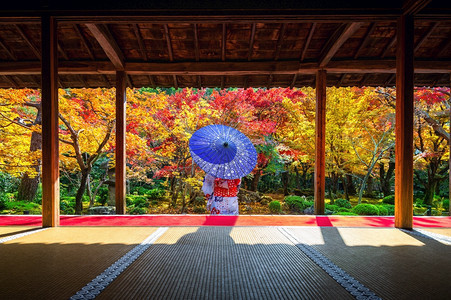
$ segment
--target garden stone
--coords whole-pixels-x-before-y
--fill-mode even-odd
[[[114,206],[100,206],[96,207],[92,207],[88,209],[88,214],[91,215],[112,215],[116,214],[115,210],[116,211]]]

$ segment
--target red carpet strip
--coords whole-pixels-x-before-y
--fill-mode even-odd
[[[301,215],[272,216],[268,215],[217,216],[201,215],[109,215],[103,215],[75,216],[61,215],[60,220],[61,226],[174,226],[310,226],[333,227],[394,227],[394,216],[323,216]],[[0,226],[42,226],[42,217],[39,215],[2,215],[0,218]],[[413,227],[428,227],[451,228],[451,217],[419,216],[414,216],[413,221]]]

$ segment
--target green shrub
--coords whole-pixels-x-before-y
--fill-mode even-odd
[[[148,200],[158,200],[164,197],[165,191],[162,189],[154,188],[156,189],[147,190],[146,195]]]
[[[336,215],[346,215],[351,216],[355,216],[358,215],[352,212],[348,212],[342,211],[344,212],[337,212]]]
[[[387,210],[387,215],[394,215],[395,211],[395,205],[383,205]]]
[[[60,210],[61,214],[69,215],[74,214],[75,214],[75,197],[64,197],[67,198],[73,198],[73,202],[67,199],[64,199],[60,200]]]
[[[138,207],[132,206],[128,208],[128,213],[134,215],[140,214],[144,214],[146,213],[146,209],[142,207]]]
[[[375,205],[369,204],[359,204],[353,208],[352,212],[359,215],[377,215],[379,214],[379,210],[378,209]]]
[[[130,206],[138,207],[143,208],[148,208],[149,204],[147,201],[147,197],[142,195],[127,195],[126,198],[127,205]]]
[[[98,201],[100,204],[105,205],[107,203],[108,199],[108,187],[104,186],[100,187],[97,193]]]
[[[336,205],[341,208],[344,208],[351,209],[352,207],[351,203],[348,200],[340,198],[341,199],[337,199],[334,201],[334,205]]]
[[[281,203],[278,201],[271,201],[269,204],[269,210],[273,213],[280,213],[281,211]]]
[[[332,212],[338,212],[340,207],[336,205],[333,205],[327,204],[326,203],[325,208],[328,210]]]
[[[290,195],[291,196],[286,196],[284,200],[289,209],[293,212],[297,212],[299,213],[303,212],[303,210],[311,206],[313,203],[309,202],[311,201],[306,201],[305,198],[304,198],[300,196],[296,196]]]
[[[0,194],[0,210],[3,210],[7,208],[7,204],[10,200],[9,201],[9,196],[8,196],[5,194]]]
[[[388,214],[388,209],[383,205],[378,205],[377,207],[379,211],[379,214],[377,215],[383,216],[387,216]]]
[[[393,204],[394,206],[395,197],[394,195],[390,195],[383,198],[383,203],[388,204]]]
[[[269,196],[262,196],[260,201],[261,205],[267,205],[273,201],[273,198]]]
[[[449,199],[444,199],[443,202],[443,207],[445,210],[449,210]]]
[[[351,210],[351,209],[344,207],[339,207],[338,212],[350,212]]]
[[[416,200],[415,198],[414,205],[414,206],[419,207],[423,207],[424,205],[424,199],[417,198]]]

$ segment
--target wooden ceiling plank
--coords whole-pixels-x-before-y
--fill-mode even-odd
[[[164,24],[164,28],[165,36],[167,44],[169,60],[172,62],[174,60],[173,57],[173,51],[170,37],[168,25],[166,24]]]
[[[84,25],[91,31],[91,32],[104,51],[107,56],[113,64],[117,70],[123,70],[125,65],[124,60],[125,62],[124,56],[122,52],[116,42],[114,38],[108,29],[105,24],[98,24],[88,23]]]
[[[221,76],[221,83],[220,88],[223,89],[224,89],[225,83],[225,76]]]
[[[246,89],[248,88],[249,78],[249,76],[244,76],[243,83],[243,88]]]
[[[59,42],[57,42],[57,44],[58,50],[64,60],[69,60],[68,56],[67,55],[62,48]]]
[[[141,55],[144,61],[148,61],[148,58],[145,49],[142,36],[139,29],[137,24],[134,24],[132,25],[134,33],[137,39],[137,40]]]
[[[332,58],[335,54],[346,41],[361,27],[363,23],[359,22],[352,22],[354,23],[344,24],[338,28],[334,34],[331,37],[322,51],[319,62],[319,66],[324,67],[330,62]]]
[[[341,87],[343,84],[343,82],[347,74],[345,73],[343,73],[340,77],[340,78],[337,85],[339,86],[337,87]]]
[[[199,44],[198,37],[198,33],[197,24],[193,24],[194,38],[194,43],[195,57],[196,61],[199,61],[200,59]]]
[[[310,44],[314,32],[316,27],[316,23],[312,23],[312,25],[310,29],[307,37],[304,46],[301,56],[300,60],[301,62],[304,61],[305,56],[308,48]]]
[[[365,86],[369,78],[370,74],[369,73],[365,73],[367,74],[364,74],[362,79],[360,83],[360,86]]]
[[[252,25],[250,37],[249,42],[249,48],[248,57],[248,61],[251,61],[252,56],[253,52],[255,37],[256,25],[254,22]]]
[[[2,76],[5,80],[6,81],[10,83],[10,86],[11,84],[14,88],[18,89],[16,88],[20,88],[19,84],[10,76],[2,75]]]
[[[277,42],[275,55],[274,59],[276,62],[279,58],[280,53],[286,29],[286,23],[282,23],[281,27],[279,31],[279,37]]]
[[[420,48],[425,41],[437,27],[439,24],[439,22],[435,22],[429,29],[421,38],[417,43],[415,47],[414,48],[414,53]]]
[[[149,80],[152,88],[155,88],[156,86],[154,78],[152,75],[148,75]]]
[[[439,57],[443,55],[451,45],[451,39],[449,39],[445,41],[438,47],[439,52],[438,50],[438,52],[435,56],[435,57]]]
[[[273,79],[273,75],[271,73],[268,77],[268,81],[266,85],[268,88],[269,88],[272,83]]]
[[[42,56],[40,51],[36,46],[32,44],[29,38],[20,26],[16,24],[14,26],[19,33],[20,35],[32,51],[38,59],[41,59],[41,55]]]
[[[74,24],[73,27],[76,33],[80,39],[82,44],[87,52],[91,60],[95,60],[95,57],[89,45],[88,46],[88,42],[83,34],[79,25],[78,24]]]
[[[376,23],[371,23],[371,24],[366,32],[364,37],[362,41],[359,46],[358,51],[357,49],[355,56],[354,54],[354,59],[357,59],[359,56],[363,48],[364,49],[368,43],[370,39],[369,38],[373,32],[376,26]]]
[[[81,82],[83,86],[83,87],[88,88],[89,88],[89,86],[86,81],[84,77],[82,76],[84,75],[79,75],[77,76]]]
[[[2,40],[0,40],[0,47],[4,49],[3,50],[7,53],[8,57],[14,61],[17,61],[17,58],[12,51],[9,50],[7,46],[6,46]]]

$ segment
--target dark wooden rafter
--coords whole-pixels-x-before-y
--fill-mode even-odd
[[[431,0],[405,0],[402,6],[402,13],[405,15],[414,15],[420,12],[425,6],[431,2]]]
[[[304,45],[303,50],[301,54],[300,60],[301,62],[304,61],[306,53],[311,41],[314,32],[316,27],[316,23],[312,23],[312,25],[310,29]]]
[[[105,84],[107,88],[111,88],[111,85],[106,75],[105,74],[101,74],[104,82],[105,82]]]
[[[149,60],[148,59],[143,41],[143,39],[138,26],[137,24],[132,24],[133,31],[136,37],[141,55],[143,60],[145,61]]]
[[[443,42],[438,48],[437,54],[434,56],[438,57],[442,56],[445,52],[446,54],[447,49],[451,46],[451,39],[447,39],[449,40]]]
[[[195,60],[198,61],[200,60],[200,53],[199,48],[198,33],[197,24],[193,24],[194,40],[194,46],[195,56]]]
[[[131,88],[133,87],[133,83],[131,79],[130,75],[126,74],[125,78],[126,80],[126,87],[130,87]]]
[[[354,23],[344,24],[339,27],[331,37],[322,51],[319,61],[319,67],[325,67],[340,48],[362,25],[364,23],[358,22],[352,22]]]
[[[414,53],[419,49],[431,34],[437,27],[439,24],[439,22],[435,22],[421,38],[417,43],[414,48]]]
[[[384,85],[387,86],[391,83],[389,82],[393,82],[393,79],[394,81],[396,75],[395,74],[391,74],[391,76],[390,74],[388,78],[385,82]]]
[[[274,60],[276,61],[279,59],[280,53],[282,46],[286,29],[287,24],[286,23],[282,23],[281,27],[279,31],[279,35],[276,47],[276,51],[275,53]]]
[[[17,25],[14,25],[15,28],[19,34],[29,47],[38,59],[41,59],[41,53],[37,47],[32,43],[27,35],[24,31],[21,26],[16,24]]]
[[[249,76],[244,76],[243,81],[243,88],[246,89],[248,88],[249,82]]]
[[[90,47],[86,38],[83,34],[79,25],[78,24],[74,24],[73,27],[77,35],[80,39],[83,46],[87,52],[91,60],[95,60],[95,57]]]
[[[40,86],[40,82],[36,79],[34,75],[30,75],[29,77],[34,84],[35,84],[36,88],[39,88]]]
[[[85,79],[83,75],[79,75],[76,77],[78,77],[80,81],[83,85],[83,87],[87,87],[88,88],[89,86]]]
[[[57,48],[58,46],[58,51],[63,59],[65,60],[69,60],[68,56],[67,55],[63,49],[62,48],[60,43],[58,41]]]
[[[177,75],[172,75],[173,80],[174,84],[174,88],[177,89],[179,88],[178,84]]]
[[[2,40],[0,40],[0,46],[6,53],[11,60],[16,61],[17,61],[17,58],[12,51],[11,52],[7,46],[6,46]]]
[[[251,27],[251,30],[249,42],[249,47],[248,58],[247,56],[248,61],[251,61],[253,52],[255,37],[256,28],[256,24],[254,22]]]
[[[14,80],[15,79],[11,77],[13,76],[9,76],[3,75],[2,76],[5,80],[6,81],[10,83],[12,87],[13,86],[15,88],[20,88],[20,85]]]
[[[91,32],[104,51],[107,56],[113,64],[117,70],[124,70],[125,65],[125,61],[124,56],[111,33],[106,25],[102,24],[95,24],[89,23],[85,25]]]
[[[173,55],[173,51],[170,36],[169,29],[167,24],[164,24],[163,27],[164,27],[164,31],[167,45],[168,53],[168,57],[171,62],[174,60]]]
[[[197,84],[198,88],[202,88],[202,79],[200,75],[198,75],[197,78]]]
[[[389,52],[395,45],[397,40],[397,36],[396,33],[387,45],[382,53],[381,58],[385,58],[386,56]]]
[[[268,86],[266,87],[270,87],[270,86],[272,83],[273,79],[273,75],[271,73],[268,77],[268,81],[266,85]]]
[[[362,49],[364,49],[368,43],[370,39],[370,37],[374,30],[376,26],[376,24],[375,23],[371,23],[371,24],[366,32],[364,37],[357,50],[354,56],[354,59],[357,59],[361,53]]]
[[[220,88],[223,89],[224,89],[225,85],[225,76],[221,76],[221,83]]]
[[[290,85],[290,88],[293,88],[295,86],[297,79],[298,75],[296,72],[293,77],[292,81]]]
[[[346,73],[343,73],[340,77],[339,82],[338,80],[337,86],[340,87],[343,85],[343,82],[346,76]]]
[[[225,61],[226,57],[226,46],[227,32],[227,28],[226,23],[223,23],[222,26],[222,33],[221,50],[221,60],[224,61]]]
[[[148,77],[151,87],[154,88],[156,87],[155,81],[153,76],[149,75],[148,76]]]
[[[371,74],[368,73],[364,74],[362,79],[359,85],[362,86],[366,86],[368,80],[370,76],[370,75]]]

